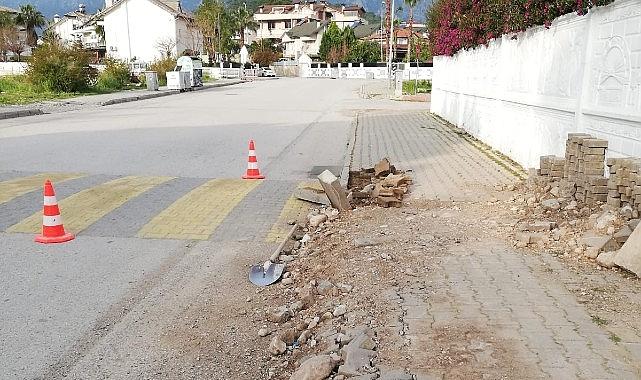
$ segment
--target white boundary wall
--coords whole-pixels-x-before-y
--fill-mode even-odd
[[[311,67],[306,64],[300,64],[300,76],[307,78],[326,78],[349,79],[368,79],[368,74],[370,74],[370,79],[388,79],[388,69],[385,67],[364,67],[359,64],[330,68],[325,65],[325,67]],[[412,67],[404,70],[404,80],[416,79],[423,80],[421,79],[431,80],[433,67]]]
[[[435,57],[431,111],[458,126],[511,157],[525,167],[538,167],[540,155],[555,154],[563,157],[567,132],[586,132],[609,141],[608,156],[641,156],[641,0],[619,0],[607,6],[594,9],[587,16],[567,15],[556,20],[548,30],[542,27],[533,28],[518,35],[517,39],[502,38],[491,42],[488,46],[460,52],[452,57]]]
[[[24,74],[28,66],[28,64],[24,62],[0,62],[0,76],[16,75],[20,75]]]

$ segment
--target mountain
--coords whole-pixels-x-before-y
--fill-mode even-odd
[[[45,15],[46,19],[52,19],[55,14],[63,15],[65,13],[77,10],[80,3],[85,4],[87,12],[93,13],[100,9],[104,8],[104,0],[1,0],[1,4],[18,10],[20,5],[27,4],[32,4]],[[356,4],[361,5],[369,12],[380,15],[381,9],[381,0],[342,0],[346,4]],[[424,20],[425,9],[433,0],[421,0],[414,11],[414,16],[416,21]],[[200,4],[200,0],[182,0],[181,2],[184,9],[193,10]],[[406,19],[407,12],[407,8],[401,0],[395,0],[396,7],[403,7],[402,13]],[[269,0],[261,0],[261,2],[269,3]],[[338,2],[330,0],[331,3]]]

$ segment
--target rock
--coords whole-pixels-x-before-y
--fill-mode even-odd
[[[553,211],[559,210],[561,206],[560,205],[559,201],[556,199],[549,199],[541,202],[541,206],[546,210]]]
[[[387,253],[386,254],[385,252],[380,255],[382,259],[387,260],[391,260],[392,257]]]
[[[616,251],[611,251],[607,252],[604,252],[600,253],[596,259],[597,263],[602,266],[606,268],[611,268],[615,266],[615,260],[617,253]]]
[[[632,229],[627,225],[624,225],[620,230],[616,232],[613,236],[616,241],[621,244],[624,244],[632,233]]]
[[[290,310],[294,313],[295,313],[303,309],[304,308],[304,304],[301,300],[295,302],[290,306]]]
[[[281,279],[281,283],[286,286],[291,285],[293,283],[293,279],[290,277],[286,278],[285,277],[282,281]]]
[[[588,247],[589,248],[595,248],[597,253],[600,252],[617,250],[619,247],[619,243],[615,239],[608,236],[594,236],[593,232],[589,231],[580,239],[579,243]]]
[[[327,295],[331,293],[334,287],[332,283],[327,280],[320,280],[317,285],[316,288],[318,294],[323,295]]]
[[[337,209],[333,208],[327,208],[324,210],[324,214],[327,216],[327,220],[332,221],[336,220],[339,217],[340,213]]]
[[[564,209],[567,211],[577,210],[578,204],[576,201],[572,200]]]
[[[609,211],[607,211],[602,214],[596,218],[594,226],[596,230],[605,230],[616,220],[616,216],[612,213]]]
[[[526,231],[538,232],[549,231],[556,227],[556,222],[550,221],[534,221],[534,222],[527,224],[525,228],[528,230]]]
[[[271,333],[271,331],[265,328],[261,328],[260,330],[259,328],[258,334],[260,337],[264,337],[270,335]]]
[[[328,312],[325,312],[321,317],[321,321],[324,321],[332,319],[333,316],[332,313]]]
[[[623,218],[630,219],[632,218],[633,208],[628,205],[626,205],[619,210],[619,213]]]
[[[287,347],[285,343],[278,336],[274,336],[271,341],[268,350],[271,355],[276,356],[283,354],[286,351]]]
[[[559,194],[558,196],[565,198],[569,198],[573,197],[576,192],[576,183],[565,180],[562,180],[559,185]],[[575,203],[575,208],[576,206],[576,201]]]
[[[309,330],[304,330],[300,335],[298,339],[298,343],[301,345],[305,344],[308,341],[312,334],[311,333]]]
[[[555,197],[559,197],[560,193],[560,188],[557,186],[555,186],[551,188],[549,192],[551,192],[549,193]]]
[[[311,236],[308,234],[304,234],[302,238],[300,240],[301,244],[305,244],[311,240]]]
[[[632,219],[628,221],[628,225],[632,231],[634,231],[638,225],[641,220],[639,219]]]
[[[316,327],[317,326],[319,321],[320,321],[320,317],[314,317],[310,323],[309,324],[307,328],[308,329],[310,330]]]
[[[267,314],[267,318],[270,322],[277,323],[282,323],[287,321],[292,318],[292,314],[290,310],[285,306],[281,306],[270,310]]]
[[[291,375],[290,380],[324,380],[331,374],[336,364],[336,362],[328,355],[319,355],[308,359],[302,363],[298,369]]]
[[[591,259],[595,259],[598,257],[599,253],[599,249],[595,247],[587,247],[585,251],[585,255],[586,257]]]
[[[295,329],[294,328],[290,328],[283,331],[278,334],[279,339],[289,345],[293,344],[299,336],[299,332]]]
[[[392,167],[390,162],[388,158],[383,158],[382,160],[377,163],[374,167],[374,173],[375,177],[380,177],[387,176],[392,171]]]
[[[408,373],[404,370],[398,369],[394,370],[382,370],[380,375],[379,380],[413,380],[413,379],[412,375]]]
[[[280,261],[285,262],[285,263],[290,262],[294,260],[294,257],[290,255],[280,255]]]
[[[388,241],[386,240],[388,239],[376,238],[370,238],[362,237],[354,239],[354,244],[356,247],[360,247],[375,246],[383,244]]]
[[[343,315],[346,313],[347,309],[347,307],[346,306],[341,304],[335,308],[332,314],[334,317],[338,317]]]
[[[352,291],[353,287],[354,286],[350,286],[352,285],[342,283],[338,283],[337,286],[342,292],[348,293]]]
[[[303,309],[309,308],[314,302],[314,288],[308,285],[308,286],[303,287],[299,292],[299,297],[303,304]]]
[[[324,214],[318,214],[320,215],[315,215],[310,217],[309,220],[309,225],[314,228],[318,227],[319,226],[323,223],[327,221],[328,217]]]
[[[532,196],[526,199],[528,200],[526,201],[527,205],[531,207],[535,205],[537,202],[537,201],[536,197]]]
[[[362,333],[357,336],[348,344],[344,346],[341,350],[342,357],[344,361],[343,365],[340,366],[338,370],[338,374],[349,376],[357,376],[370,369],[371,363],[371,359],[376,355],[375,351],[362,348],[361,344],[368,339],[371,339],[366,333]]]

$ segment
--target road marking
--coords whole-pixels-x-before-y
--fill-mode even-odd
[[[42,189],[45,181],[49,178],[54,185],[61,182],[69,180],[83,177],[83,174],[63,173],[42,173],[26,177],[16,178],[11,180],[0,182],[0,204],[5,203],[17,197],[38,189]]]
[[[129,176],[110,181],[82,191],[60,201],[59,204],[64,224],[66,230],[75,233],[80,232],[113,210],[117,208],[129,200],[160,184],[172,179],[174,177],[153,177]],[[37,233],[41,230],[42,218],[41,212],[37,212],[26,219],[10,227],[7,232]]]
[[[265,237],[265,241],[270,243],[281,242],[289,233],[292,227],[287,223],[291,220],[298,220],[302,217],[307,214],[312,203],[301,200],[292,195],[285,203],[277,220]],[[298,188],[305,188],[318,189],[322,190],[322,188],[318,182],[311,182],[307,181],[298,183]]]
[[[156,238],[190,240],[207,240],[237,204],[253,189],[262,181],[252,181],[232,179],[214,179],[194,189],[179,199],[166,209],[155,217],[138,232],[137,237],[146,238]]]

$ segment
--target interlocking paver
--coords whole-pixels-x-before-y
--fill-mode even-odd
[[[359,118],[353,168],[370,167],[383,157],[387,156],[401,169],[412,169],[417,183],[414,194],[431,198],[462,200],[479,199],[479,193],[485,193],[482,186],[492,186],[498,183],[506,183],[513,180],[512,174],[495,165],[487,165],[489,159],[476,148],[467,143],[462,143],[458,134],[435,119],[426,112],[413,112],[409,113],[377,114],[364,115]]]
[[[185,239],[204,240],[209,239],[214,230],[218,227],[233,208],[253,189],[260,184],[260,181],[252,181],[225,179],[216,179],[207,182],[191,191],[179,199],[141,228],[136,236],[146,238]]]

